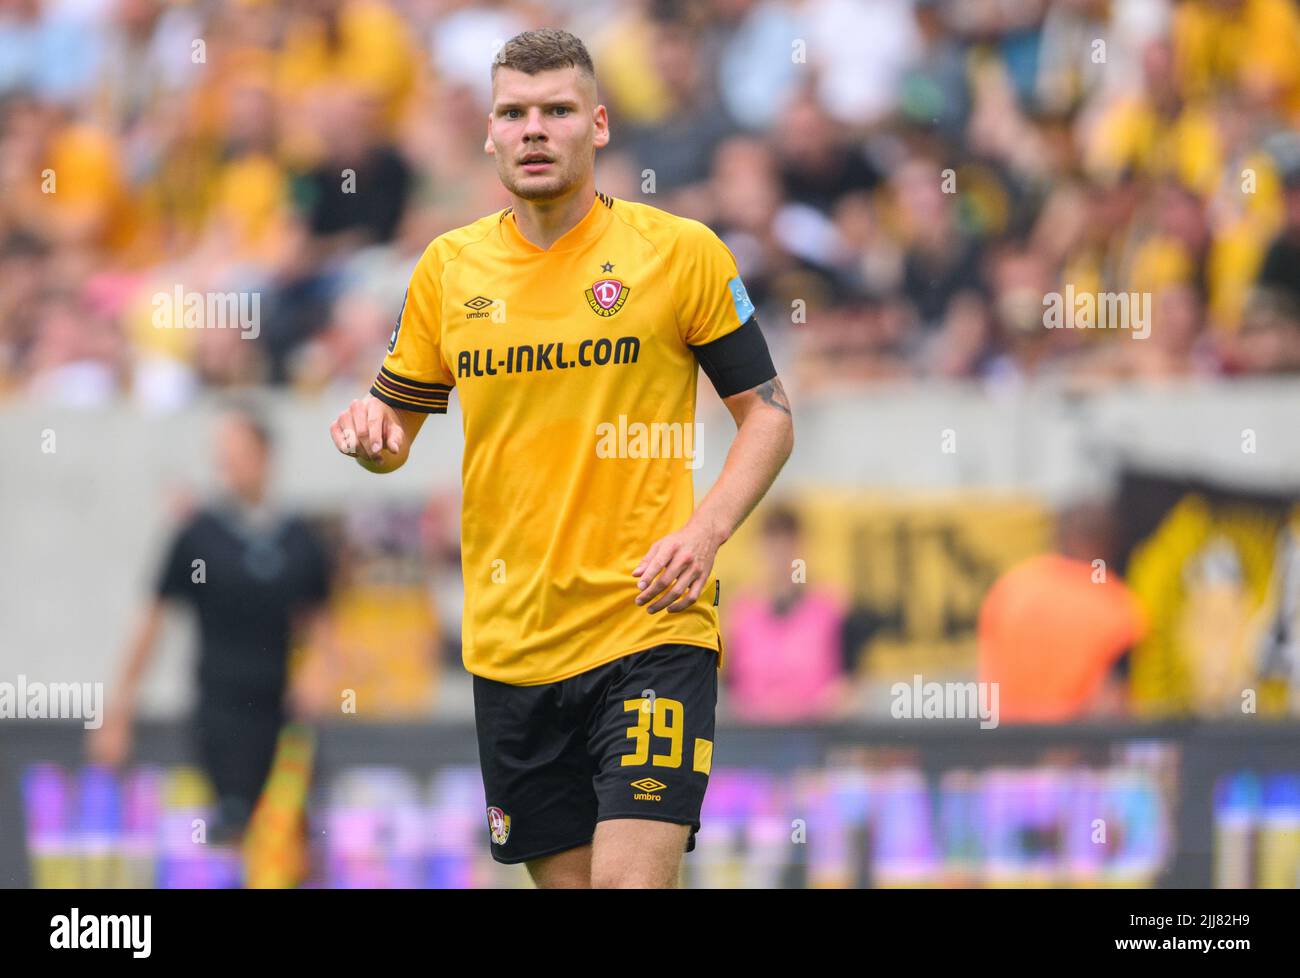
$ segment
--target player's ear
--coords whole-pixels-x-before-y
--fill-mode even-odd
[[[610,136],[608,125],[608,117],[606,107],[602,104],[597,106],[593,114],[594,130],[594,145],[598,148],[603,147],[608,144]]]
[[[484,150],[487,155],[491,156],[495,155],[495,147],[491,131],[492,116],[489,112],[487,124],[487,134],[484,146]]]

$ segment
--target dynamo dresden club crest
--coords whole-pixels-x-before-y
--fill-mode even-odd
[[[617,279],[602,279],[594,283],[585,293],[586,298],[593,312],[602,317],[610,317],[623,307],[630,289]]]
[[[500,807],[492,806],[487,809],[487,813],[492,841],[498,845],[505,845],[510,832],[510,817]]]

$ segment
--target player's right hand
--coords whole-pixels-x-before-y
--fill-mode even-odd
[[[370,461],[379,461],[385,449],[399,455],[406,440],[406,434],[396,410],[370,394],[362,399],[353,400],[349,407],[342,412],[331,426],[331,435],[336,446],[342,454]]]

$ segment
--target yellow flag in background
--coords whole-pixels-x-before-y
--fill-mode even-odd
[[[316,743],[314,730],[302,723],[288,723],[281,732],[270,774],[251,818],[243,849],[246,888],[292,888],[302,884],[309,870],[306,831],[306,804]]]

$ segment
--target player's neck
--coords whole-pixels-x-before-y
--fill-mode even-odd
[[[514,215],[516,224],[523,237],[537,247],[546,250],[573,228],[588,214],[595,202],[594,181],[587,181],[582,187],[563,197],[550,200],[527,200],[515,197]]]
[[[264,489],[251,490],[246,489],[231,494],[228,498],[229,505],[242,516],[257,518],[271,511],[271,507]]]

